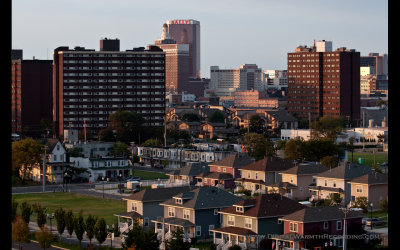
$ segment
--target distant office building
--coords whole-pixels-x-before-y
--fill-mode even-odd
[[[187,92],[188,93],[193,94],[197,97],[203,97],[204,95],[204,91],[209,88],[210,78],[195,78],[189,77],[189,81],[183,86],[183,90]]]
[[[170,20],[166,22],[168,29],[170,37],[175,40],[177,44],[189,44],[189,59],[190,57],[189,66],[189,76],[196,78],[200,76],[200,22],[195,20],[189,19],[183,20],[173,19],[175,20]]]
[[[267,89],[274,89],[283,90],[287,90],[288,85],[287,70],[264,70],[264,82],[266,83],[267,87]]]
[[[11,65],[11,121],[12,133],[21,133],[23,132],[33,137],[40,136],[43,132],[40,120],[44,119],[48,121],[52,121],[52,60],[20,60],[12,60]],[[22,59],[22,49],[20,55]]]
[[[155,46],[141,47],[123,51],[112,51],[112,49],[119,47],[117,38],[112,42],[108,39],[101,42],[101,48],[106,50],[95,51],[94,49],[86,49],[82,47],[71,49],[67,47],[59,47],[54,50],[53,98],[54,96],[53,111],[54,130],[57,135],[61,135],[65,128],[82,130],[85,126],[96,135],[98,131],[107,127],[109,115],[118,110],[126,110],[138,112],[145,119],[148,126],[163,126],[165,111],[165,52]]]
[[[268,94],[265,92],[260,92],[257,90],[249,90],[247,91],[237,91],[233,93],[234,99],[234,106],[239,107],[251,107],[255,108],[257,107],[268,108],[272,108],[277,109],[278,107],[278,98],[269,98]]]
[[[369,53],[369,55],[367,56],[360,56],[360,67],[374,67],[375,69],[375,74],[378,75],[384,75],[388,77],[388,55],[386,54],[379,55],[378,53]]]
[[[168,25],[164,23],[161,38],[156,40],[155,45],[159,47],[166,53],[165,66],[165,72],[166,92],[180,92],[184,90],[183,86],[186,86],[189,78],[190,67],[190,63],[189,44],[177,44],[175,40],[170,37],[168,30]]]
[[[288,112],[292,113],[304,118],[316,118],[324,116],[341,117],[348,117],[355,125],[359,124],[360,110],[360,53],[343,47],[333,51],[317,52],[316,47],[298,46],[294,52],[288,54],[288,85],[287,108]]]

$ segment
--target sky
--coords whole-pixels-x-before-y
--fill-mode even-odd
[[[68,46],[72,49],[76,46],[99,50],[101,38],[119,39],[121,51],[135,47],[144,47],[151,44],[161,36],[162,26],[167,20],[178,19],[192,19],[200,21],[200,46],[201,77],[210,77],[210,66],[218,66],[222,68],[236,68],[244,64],[256,64],[264,70],[287,69],[287,53],[293,52],[298,45],[312,46],[315,41],[323,40],[332,41],[333,49],[344,47],[359,51],[362,57],[372,52],[381,54],[388,53],[388,2],[383,0],[302,0],[155,0],[12,0],[12,49],[23,49],[23,59],[52,59],[53,50],[60,46]]]

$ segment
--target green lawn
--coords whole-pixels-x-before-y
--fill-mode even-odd
[[[152,180],[160,178],[161,179],[168,179],[169,177],[169,176],[162,173],[155,172],[149,171],[138,170],[134,170],[134,176],[137,176],[141,178],[141,180]]]
[[[20,213],[20,205],[25,199],[30,204],[39,203],[49,211],[46,213],[51,213],[61,206],[65,210],[71,209],[77,215],[82,208],[84,219],[90,213],[98,218],[103,217],[108,225],[117,224],[117,218],[114,214],[126,212],[126,201],[122,201],[110,199],[104,199],[80,194],[57,192],[55,193],[17,194],[12,195],[18,203],[18,208],[17,213]],[[31,217],[31,221],[36,221],[36,213],[33,213]],[[55,225],[55,220],[52,220],[52,225]],[[49,220],[48,222],[45,224],[49,224]]]
[[[363,165],[369,166],[373,166],[374,161],[374,157],[372,152],[354,152],[353,155],[353,162],[358,163],[358,159],[361,158],[365,159]],[[376,164],[379,165],[385,162],[388,162],[388,154],[386,153],[376,153],[375,156]],[[349,151],[348,156],[349,161],[351,161],[352,157],[352,153],[350,152]]]

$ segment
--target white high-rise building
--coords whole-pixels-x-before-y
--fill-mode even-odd
[[[322,40],[323,41],[318,41],[316,44],[316,52],[332,52],[332,41],[328,41]]]

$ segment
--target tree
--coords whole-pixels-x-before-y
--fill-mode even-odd
[[[83,154],[83,149],[79,147],[75,147],[67,149],[68,154],[69,152],[70,157],[81,157],[85,156]]]
[[[338,166],[339,162],[339,158],[334,156],[326,156],[322,158],[320,162],[321,162],[321,164],[325,166],[330,168],[334,168]]]
[[[334,141],[322,138],[318,138],[320,139],[311,139],[307,141],[304,143],[304,147],[301,152],[302,152],[303,158],[308,161],[320,161],[323,157],[328,156],[335,156],[339,158],[340,157],[344,154],[343,148],[336,144]]]
[[[67,211],[64,216],[65,216],[64,218],[65,224],[67,231],[71,239],[74,229],[74,216],[72,211],[71,209]]]
[[[256,115],[251,116],[249,124],[250,128],[248,129],[252,132],[257,133],[263,133],[264,124],[264,120],[262,119],[260,115],[256,114]]]
[[[228,250],[241,250],[242,248],[238,245],[233,245],[229,247]]]
[[[126,248],[135,247],[135,249],[141,249],[145,250],[149,249],[150,250],[154,250],[159,249],[160,242],[157,238],[157,234],[154,232],[154,228],[151,228],[146,231],[144,231],[142,227],[140,227],[136,219],[133,223],[133,227],[132,228],[128,233],[124,243],[122,245],[124,249]]]
[[[381,200],[380,203],[380,207],[383,213],[384,212],[388,212],[388,198],[385,198]]]
[[[251,133],[244,136],[244,144],[246,144],[248,153],[251,157],[255,158],[256,161],[265,158],[265,156],[273,156],[274,154],[274,148],[272,143],[262,135],[254,133]]]
[[[30,220],[30,216],[32,215],[33,211],[33,209],[31,205],[30,205],[25,199],[23,203],[22,201],[21,208],[21,215],[24,221],[28,224],[29,224]]]
[[[81,246],[81,242],[83,238],[83,235],[85,231],[85,226],[84,219],[82,213],[82,209],[79,213],[78,217],[75,217],[74,220],[74,228],[75,234],[77,238],[79,241],[79,246]]]
[[[157,138],[153,138],[146,140],[141,146],[145,147],[160,146],[162,145],[162,142]]]
[[[12,226],[12,240],[19,243],[19,249],[22,249],[21,244],[24,243],[28,243],[29,241],[28,237],[30,230],[29,232],[29,228],[28,223],[25,222],[20,215],[17,215],[15,220]]]
[[[182,121],[189,122],[195,122],[200,121],[200,116],[198,114],[194,113],[187,113],[183,115],[181,119]]]
[[[338,135],[340,135],[345,127],[345,121],[342,117],[336,118],[337,117],[323,116],[325,117],[320,117],[318,121],[313,121],[311,124],[311,138],[325,138],[330,140],[335,141]]]
[[[223,113],[220,111],[218,110],[214,112],[208,119],[209,122],[216,123],[223,123],[225,122],[225,118]]]
[[[47,136],[45,137],[49,137],[52,133],[53,127],[53,121],[45,118],[44,118],[40,120],[40,128],[41,132],[45,134]]]
[[[101,245],[105,240],[107,236],[107,226],[105,221],[104,218],[100,218],[97,222],[94,227],[94,234],[96,239],[99,243]]]
[[[114,156],[129,156],[130,154],[129,146],[126,144],[120,141],[119,141],[115,143],[111,150],[111,154]]]
[[[12,204],[11,217],[11,221],[14,222],[16,218],[17,214],[18,202],[14,200],[16,199],[12,198]]]
[[[134,220],[133,222],[132,229],[128,232],[124,242],[122,245],[122,246],[124,249],[133,247],[137,248],[135,240],[139,238],[141,233],[141,229],[139,225],[137,220]]]
[[[86,219],[86,226],[85,228],[87,237],[89,238],[90,244],[91,246],[91,240],[93,239],[94,235],[94,227],[98,219],[90,214],[89,214],[87,218]]]
[[[343,200],[339,193],[331,193],[329,196],[330,203],[332,204],[332,203],[336,205],[336,204],[340,204],[342,201]]]
[[[115,135],[112,129],[108,128],[107,128],[99,131],[98,136],[100,141],[109,142],[115,142],[116,138],[115,139]]]
[[[15,175],[20,175],[23,184],[27,175],[32,169],[34,165],[42,161],[41,156],[42,158],[42,151],[43,145],[37,141],[31,138],[26,138],[21,140],[12,142],[12,168]]]
[[[359,197],[357,197],[355,201],[354,207],[359,208],[361,208],[365,214],[366,213],[368,212],[368,208],[369,202],[367,198],[368,197],[361,196]]]
[[[145,122],[145,119],[139,114],[135,112],[131,111],[124,111],[118,110],[110,115],[108,121],[109,121],[108,128],[115,131],[115,135],[116,141],[120,141],[124,142],[128,144],[132,141],[137,141],[136,134],[141,132],[143,123]]]
[[[42,207],[39,203],[37,203],[33,205],[33,210],[36,212],[37,222],[38,227],[41,228],[43,224],[44,226],[46,223],[47,218],[46,213],[46,208]]]
[[[177,228],[176,230],[172,232],[172,236],[170,240],[166,241],[166,250],[189,250],[190,248],[190,243],[183,240],[183,236],[184,234],[182,229],[181,228]]]
[[[62,207],[60,207],[56,209],[54,215],[55,213],[55,218],[57,225],[57,230],[59,234],[60,239],[61,241],[62,233],[64,232],[65,228],[65,212]]]
[[[286,142],[284,149],[285,158],[288,159],[295,160],[301,162],[303,161],[304,156],[305,142],[304,140],[300,138],[301,139],[292,139]]]
[[[50,248],[51,247],[51,243],[54,241],[54,237],[44,225],[40,228],[40,231],[36,232],[35,235],[36,240],[39,242],[39,246],[44,249]]]

